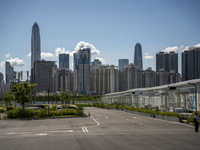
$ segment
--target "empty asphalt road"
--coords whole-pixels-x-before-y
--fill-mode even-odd
[[[200,150],[200,133],[195,133],[193,127],[174,122],[160,120],[141,116],[125,112],[112,110],[107,110],[90,107],[85,109],[85,113],[90,112],[91,117],[73,118],[51,119],[27,120],[0,120],[0,150],[61,150],[65,149],[70,150],[140,150],[144,149],[153,150],[159,149],[160,150]]]

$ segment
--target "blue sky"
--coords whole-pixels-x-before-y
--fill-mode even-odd
[[[200,41],[200,0],[0,0],[0,72],[5,73],[4,61],[9,60],[14,67],[16,71],[25,71],[30,70],[30,55],[28,56],[31,50],[31,32],[32,26],[36,21],[40,28],[42,58],[46,60],[53,60],[58,61],[57,54],[63,52],[72,54],[75,48],[80,41],[87,42],[86,45],[93,45],[94,53],[91,58],[101,58],[105,64],[113,64],[118,66],[118,59],[127,58],[132,64],[134,56],[134,47],[137,42],[141,43],[143,56],[143,68],[151,67],[155,70],[155,59],[156,53],[163,50],[168,51],[173,50],[179,53],[179,57],[182,51],[189,46],[199,45]],[[181,58],[178,63],[181,64]],[[178,70],[181,71],[180,65]]]

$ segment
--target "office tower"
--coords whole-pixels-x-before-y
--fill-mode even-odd
[[[54,88],[55,83],[55,79],[56,69],[55,61],[48,61],[42,60],[40,61],[35,61],[34,73],[35,75],[35,82],[37,85],[35,91],[38,92],[48,91],[48,87],[50,92],[56,91],[55,90],[55,86]]]
[[[0,72],[0,83],[3,83],[3,73]]]
[[[64,68],[69,69],[69,54],[59,54],[59,68]]]
[[[71,70],[63,68],[59,68],[58,70],[57,68],[56,79],[56,91],[62,91],[60,90],[69,91],[73,91],[73,74]]]
[[[129,61],[128,59],[119,59],[118,62],[119,70],[121,70],[125,68],[127,65],[128,67]]]
[[[182,80],[184,81],[189,80],[196,79],[200,78],[200,47],[190,47],[189,50],[185,50],[187,51],[182,52]]]
[[[91,61],[91,49],[89,48],[85,48],[81,47],[75,54],[74,52],[74,91],[78,92],[78,94],[89,95],[91,94],[91,65],[90,67]]]
[[[31,43],[31,82],[34,83],[34,62],[36,61],[40,61],[41,59],[41,53],[40,34],[39,27],[37,23],[36,21],[32,27]]]
[[[102,64],[102,62],[98,59],[94,59],[94,61],[92,63],[92,68],[93,68],[97,66],[101,66]]]
[[[160,52],[156,54],[156,71],[159,72],[161,70],[165,70],[163,71],[169,72],[174,71],[172,72],[178,73],[178,53],[172,52],[167,53],[161,52]]]
[[[142,53],[142,48],[140,43],[138,43],[135,45],[134,58],[134,65],[138,67],[138,68],[143,70],[143,66]]]
[[[13,82],[14,82],[14,76],[15,72],[14,74],[14,69],[15,68],[11,67],[10,62],[6,61],[5,64],[5,68],[6,80],[6,84]]]

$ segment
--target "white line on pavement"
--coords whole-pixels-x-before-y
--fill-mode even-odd
[[[98,124],[95,126],[99,126],[100,124],[98,121],[91,116],[90,117]]]
[[[85,127],[82,127],[82,131],[85,132],[86,132],[84,128]]]
[[[82,131],[84,132],[88,132],[88,129],[86,127],[82,127]]]

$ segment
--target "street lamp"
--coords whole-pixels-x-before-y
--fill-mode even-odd
[[[49,95],[50,89],[48,87],[48,117],[49,115]]]
[[[195,88],[195,104],[196,106],[195,105],[196,109],[196,113],[197,111],[197,85],[194,83],[192,83],[188,82],[189,85],[193,85]]]

